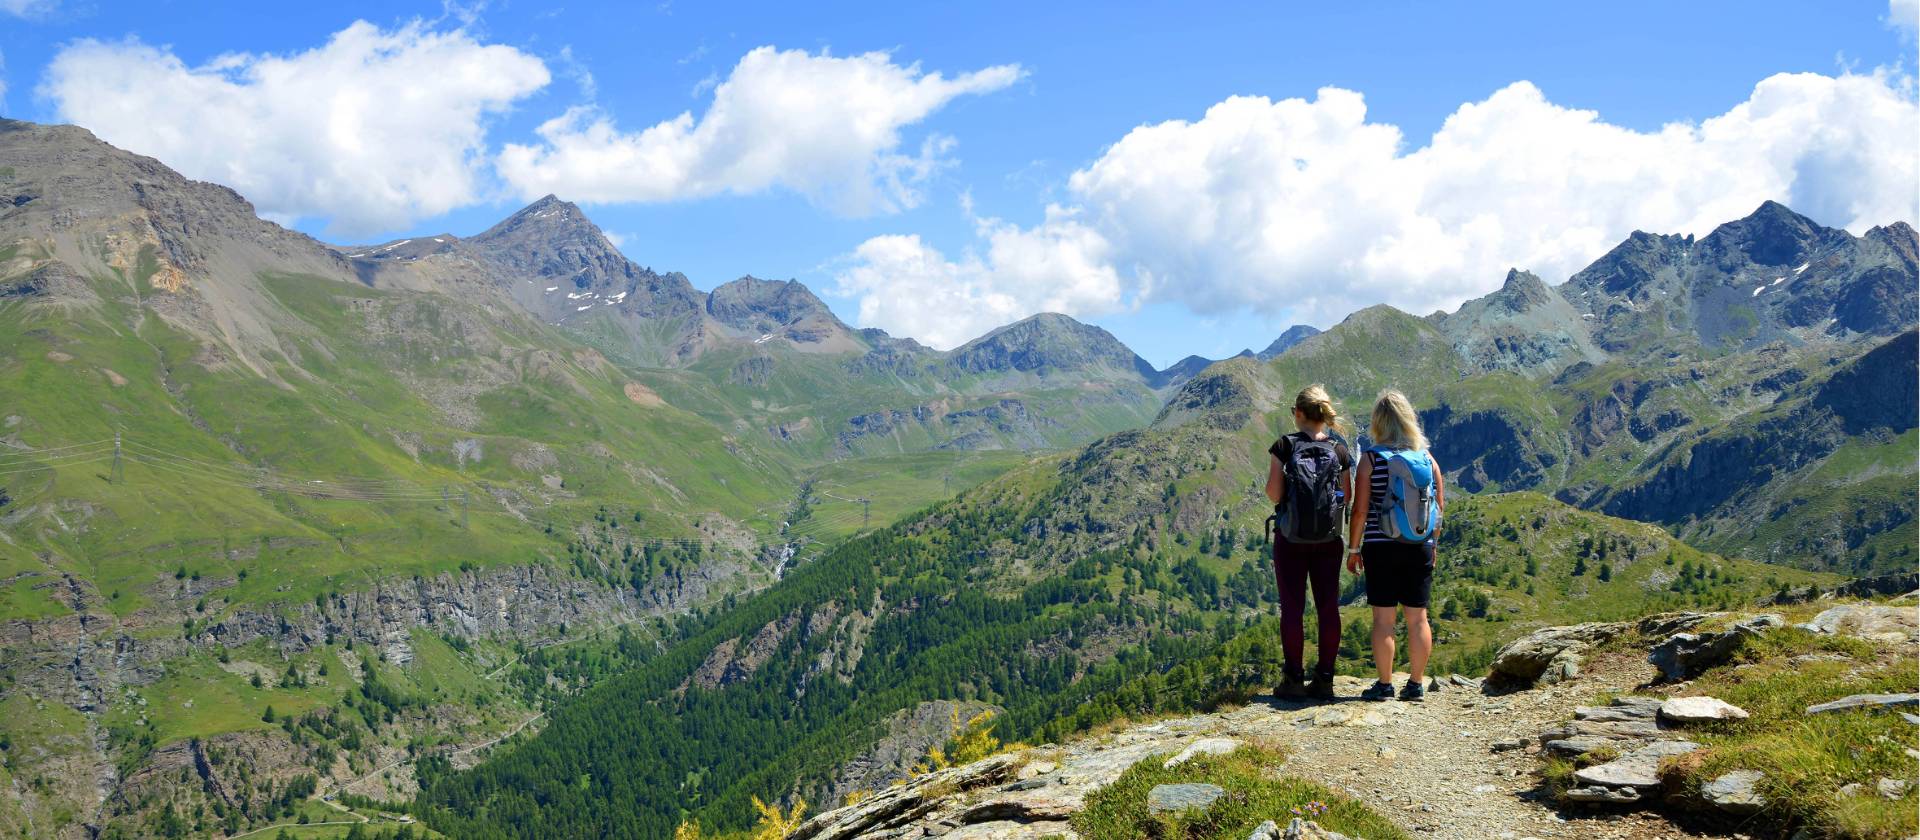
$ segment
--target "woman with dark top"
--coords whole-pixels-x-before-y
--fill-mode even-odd
[[[1296,541],[1288,537],[1314,525],[1275,528],[1274,568],[1280,597],[1285,676],[1276,693],[1284,697],[1332,698],[1334,669],[1341,636],[1339,606],[1341,542],[1338,506],[1347,496],[1353,462],[1347,446],[1332,434],[1340,416],[1323,386],[1315,384],[1298,393],[1292,413],[1298,431],[1281,437],[1272,446],[1266,493],[1278,512],[1287,508],[1290,483],[1300,492],[1332,493],[1327,529],[1316,541]],[[1303,667],[1305,595],[1310,581],[1318,625],[1318,651],[1313,680],[1307,683]],[[1316,478],[1316,470],[1331,470],[1330,481]],[[1332,458],[1327,459],[1327,443],[1331,442]]]
[[[1407,629],[1410,679],[1398,696],[1403,700],[1417,701],[1425,697],[1425,670],[1432,648],[1432,631],[1426,617],[1435,562],[1438,510],[1444,507],[1444,483],[1437,463],[1433,463],[1415,411],[1402,393],[1390,390],[1382,392],[1372,411],[1369,433],[1374,445],[1361,457],[1357,473],[1369,480],[1356,482],[1356,499],[1351,512],[1348,570],[1365,574],[1367,595],[1373,616],[1371,640],[1377,671],[1377,683],[1362,693],[1364,700],[1392,699],[1396,608],[1403,610]],[[1435,527],[1422,542],[1407,542],[1382,526],[1383,503],[1389,499],[1389,460],[1399,453],[1425,459],[1430,469]]]

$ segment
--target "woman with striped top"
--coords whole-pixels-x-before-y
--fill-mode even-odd
[[[1355,482],[1356,498],[1351,512],[1348,570],[1358,575],[1364,571],[1368,601],[1372,609],[1371,643],[1378,675],[1376,684],[1361,693],[1365,700],[1385,700],[1394,697],[1392,682],[1395,646],[1396,609],[1403,611],[1407,628],[1410,679],[1399,695],[1401,700],[1418,701],[1424,697],[1425,668],[1432,649],[1432,632],[1426,616],[1436,556],[1433,536],[1423,543],[1400,542],[1383,531],[1380,522],[1382,502],[1388,495],[1387,461],[1370,451],[1361,457],[1356,474],[1370,480]],[[1425,451],[1429,447],[1410,402],[1397,390],[1382,391],[1372,410],[1369,435],[1377,449]],[[1444,509],[1444,483],[1437,463],[1433,464],[1436,503]]]

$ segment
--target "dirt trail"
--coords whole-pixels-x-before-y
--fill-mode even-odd
[[[1324,703],[1259,696],[1243,707],[1119,728],[1099,736],[1000,756],[921,776],[850,806],[817,815],[799,829],[797,840],[905,839],[938,836],[946,840],[1026,840],[1076,836],[1069,821],[1092,794],[1139,761],[1192,749],[1231,749],[1235,742],[1282,748],[1289,756],[1282,773],[1317,782],[1363,801],[1417,837],[1483,840],[1668,840],[1697,836],[1652,812],[1560,807],[1540,789],[1537,743],[1542,730],[1571,718],[1576,706],[1589,705],[1602,693],[1629,693],[1654,676],[1643,655],[1595,653],[1571,683],[1499,695],[1486,695],[1471,686],[1448,685],[1419,703],[1361,701],[1356,697],[1367,681],[1341,677],[1335,684],[1341,699]],[[1518,748],[1494,751],[1499,742],[1522,742]]]
[[[1345,698],[1328,707],[1265,698],[1221,717],[1228,721],[1317,710],[1315,725],[1251,729],[1290,749],[1288,772],[1339,789],[1389,816],[1412,833],[1445,838],[1579,838],[1583,840],[1648,840],[1696,836],[1654,813],[1559,807],[1539,793],[1537,738],[1542,730],[1572,717],[1575,706],[1590,705],[1601,692],[1629,693],[1653,677],[1643,658],[1599,654],[1590,658],[1579,679],[1563,684],[1490,697],[1473,688],[1446,686],[1420,703],[1371,703]],[[1342,678],[1338,691],[1351,699],[1367,681]],[[1528,748],[1494,752],[1494,743],[1521,740]],[[1338,714],[1358,715],[1345,723],[1326,724]],[[1385,722],[1370,726],[1369,711]]]

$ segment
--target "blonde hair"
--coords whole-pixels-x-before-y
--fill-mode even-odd
[[[1421,429],[1417,415],[1410,402],[1404,394],[1396,390],[1388,389],[1382,391],[1376,401],[1372,410],[1369,435],[1375,444],[1392,448],[1423,450],[1428,448],[1429,442]]]
[[[1292,407],[1307,421],[1325,424],[1329,428],[1338,429],[1343,419],[1323,384],[1313,384],[1299,392]]]

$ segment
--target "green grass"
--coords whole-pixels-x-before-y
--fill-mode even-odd
[[[1885,800],[1872,789],[1877,778],[1912,779],[1914,760],[1906,754],[1914,739],[1914,726],[1895,712],[1859,710],[1806,715],[1806,707],[1854,694],[1911,693],[1920,687],[1907,646],[1886,646],[1856,638],[1819,635],[1791,626],[1745,638],[1731,660],[1700,675],[1678,694],[1717,697],[1748,711],[1748,719],[1690,726],[1686,734],[1705,749],[1666,762],[1662,771],[1670,795],[1689,798],[1702,784],[1734,770],[1758,770],[1765,775],[1758,787],[1767,804],[1746,828],[1806,826],[1817,836],[1846,840],[1897,840],[1920,831],[1913,789],[1899,800]],[[1576,761],[1550,756],[1540,773],[1548,789],[1562,792],[1573,785],[1573,770],[1611,757],[1591,753]],[[1789,623],[1804,621],[1824,605],[1814,604],[1782,609]],[[1855,782],[1866,787],[1863,796],[1841,796],[1839,789]],[[1653,639],[1627,639],[1627,647],[1643,649]],[[1595,704],[1604,705],[1613,698],[1602,695]]]
[[[1894,712],[1859,710],[1806,715],[1805,707],[1854,694],[1915,692],[1920,685],[1914,674],[1911,656],[1904,647],[1884,649],[1860,639],[1827,637],[1789,626],[1747,641],[1733,663],[1711,670],[1690,684],[1686,693],[1719,697],[1750,712],[1749,719],[1703,727],[1696,737],[1707,749],[1674,764],[1670,772],[1689,789],[1734,769],[1753,769],[1766,774],[1758,789],[1767,800],[1765,817],[1782,823],[1805,824],[1840,840],[1895,840],[1920,831],[1914,790],[1897,800],[1884,799],[1872,788],[1879,777],[1912,780],[1915,761],[1905,753],[1914,740],[1914,726]],[[1867,793],[1842,797],[1840,787],[1861,783]]]
[[[10,583],[0,586],[0,616],[26,620],[42,619],[66,614],[72,611],[52,595],[63,585],[57,578],[29,571],[23,573]]]
[[[227,669],[208,654],[196,653],[169,662],[166,675],[154,683],[134,690],[145,703],[116,703],[107,717],[111,726],[140,727],[138,720],[144,716],[158,746],[184,739],[275,726],[262,718],[270,705],[278,719],[335,703],[354,683],[329,648],[294,657],[293,663],[304,670],[324,656],[328,661],[329,677],[310,677],[306,688],[280,686],[287,664],[261,643],[231,650]],[[256,689],[249,683],[253,665],[261,669],[263,686]]]
[[[792,525],[789,532],[829,541],[845,539],[865,527],[881,528],[911,513],[980,485],[1035,456],[1021,451],[986,451],[970,452],[936,451],[856,459],[827,464],[806,474],[812,490],[809,517]],[[870,499],[870,516],[856,503],[845,499]]]
[[[1373,840],[1404,840],[1408,835],[1387,818],[1357,802],[1310,781],[1283,775],[1286,755],[1276,750],[1245,746],[1228,755],[1200,757],[1171,769],[1161,766],[1167,756],[1150,757],[1127,770],[1114,783],[1089,795],[1085,809],[1073,816],[1070,824],[1081,836],[1094,839],[1155,837],[1200,840],[1243,840],[1261,823],[1271,819],[1283,826],[1295,815],[1305,815],[1329,830]],[[1197,814],[1157,815],[1147,811],[1147,793],[1158,784],[1207,782],[1225,788],[1226,794],[1209,809]]]

